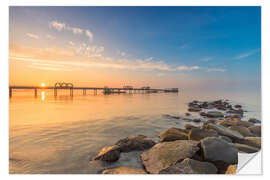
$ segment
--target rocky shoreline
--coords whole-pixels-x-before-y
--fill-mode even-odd
[[[90,161],[101,161],[109,163],[114,163],[120,158],[121,154],[133,151],[142,151],[140,158],[143,169],[127,166],[122,166],[101,170],[102,174],[236,174],[238,159],[238,153],[254,153],[260,150],[261,146],[261,122],[255,118],[251,118],[247,121],[241,120],[245,112],[240,105],[232,105],[226,100],[219,100],[210,102],[193,101],[188,104],[188,111],[185,115],[185,117],[169,115],[164,115],[164,117],[194,123],[199,123],[199,125],[185,124],[184,129],[172,127],[159,134],[159,143],[143,135],[129,136],[116,142],[113,146],[105,147]],[[199,114],[200,118],[191,118],[193,113]]]

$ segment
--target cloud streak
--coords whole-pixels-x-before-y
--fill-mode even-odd
[[[242,59],[248,57],[257,53],[260,51],[260,48],[256,49],[255,49],[245,53],[239,55],[234,58],[235,59]]]
[[[39,36],[35,34],[29,33],[26,34],[26,35],[31,38],[35,39],[39,39]]]
[[[201,68],[198,66],[179,66],[175,69],[182,71],[188,71],[197,70]]]

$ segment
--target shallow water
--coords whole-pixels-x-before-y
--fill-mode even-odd
[[[244,119],[251,117],[260,118],[261,112],[260,99],[260,95],[253,93],[209,93],[195,92],[163,93],[141,94],[117,94],[105,95],[101,94],[95,95],[90,90],[86,96],[81,95],[83,92],[75,92],[73,98],[69,97],[68,92],[59,92],[57,98],[54,98],[51,91],[39,92],[37,99],[33,97],[34,92],[28,91],[15,91],[10,101],[10,173],[51,173],[55,174],[78,173],[97,173],[105,168],[114,167],[121,165],[129,165],[135,167],[141,167],[139,156],[141,152],[137,151],[121,154],[121,158],[115,163],[105,163],[97,161],[89,161],[93,156],[97,154],[102,147],[111,145],[120,139],[130,135],[142,134],[152,138],[157,142],[159,133],[170,127],[183,127],[185,123],[200,125],[199,123],[192,123],[177,119],[168,119],[163,114],[178,115],[184,115],[187,110],[187,102],[194,100],[215,100],[220,98],[229,99],[234,104],[242,104],[244,109],[248,111],[245,115]],[[191,115],[196,118],[196,112]]]

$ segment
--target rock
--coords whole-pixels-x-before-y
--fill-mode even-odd
[[[176,140],[178,141],[169,142],[165,142],[157,144],[147,151],[142,153],[141,155],[141,159],[146,171],[152,174],[157,174],[162,170],[167,168],[186,158],[191,158],[199,149],[198,145],[199,143],[198,141],[180,140]]]
[[[235,143],[244,144],[250,146],[255,147],[260,149],[261,147],[261,138],[259,137],[246,137],[243,139],[239,139],[235,140]]]
[[[186,116],[190,116],[192,114],[189,113],[185,113]]]
[[[208,161],[214,163],[219,170],[220,173],[224,173],[226,170],[228,165],[233,164],[237,164],[238,162],[238,149],[233,145],[219,138],[215,137],[208,137],[204,139],[203,139],[200,141],[203,157],[205,161]]]
[[[260,149],[255,147],[250,146],[243,144],[234,143],[234,145],[238,150],[239,152],[252,153],[258,152]]]
[[[203,112],[200,112],[200,115],[203,116],[207,116],[207,113]]]
[[[161,142],[168,141],[182,140],[186,140],[188,139],[187,134],[187,130],[185,130],[177,128],[170,128],[160,134],[160,140]]]
[[[236,123],[232,121],[228,120],[223,120],[216,122],[217,125],[221,125],[225,127],[234,126],[236,126]]]
[[[228,143],[232,143],[232,141],[229,137],[225,136],[219,136],[219,138],[220,138],[228,142]]]
[[[253,123],[261,123],[261,121],[256,119],[257,118],[251,118],[247,121]]]
[[[220,117],[224,117],[223,113],[222,113],[218,111],[208,111],[205,116],[207,117],[216,118]]]
[[[201,108],[197,107],[192,107],[188,108],[188,111],[191,112],[197,112],[201,111]]]
[[[218,110],[222,110],[225,111],[227,109],[225,105],[217,105],[215,106]]]
[[[242,108],[242,106],[240,105],[236,105],[233,107],[238,108]]]
[[[146,174],[146,172],[144,170],[132,167],[124,166],[119,167],[110,169],[103,170],[102,173],[103,174]]]
[[[237,165],[229,165],[225,173],[226,174],[236,174],[237,170]]]
[[[190,140],[194,140],[198,141],[205,138],[206,137],[218,137],[218,133],[216,131],[212,131],[203,129],[195,128],[197,129],[192,129],[189,131],[188,138]]]
[[[121,152],[129,152],[135,150],[143,150],[148,149],[155,145],[156,144],[152,139],[145,137],[147,136],[142,135],[138,135],[136,136],[129,136],[125,138],[120,140],[115,144],[119,146],[120,153]]]
[[[260,149],[261,147],[261,137],[245,137],[245,141],[246,140],[249,142],[248,145],[256,147]]]
[[[216,123],[220,121],[213,119],[209,119],[205,122],[206,124],[211,123],[215,124]]]
[[[99,154],[92,159],[94,160],[98,160],[107,161],[111,162],[116,161],[119,159],[120,155],[120,151],[118,146],[114,145],[115,146],[105,147],[98,153]]]
[[[175,116],[167,114],[164,114],[163,117],[171,119],[180,119],[180,117],[179,116]]]
[[[252,126],[248,128],[252,133],[259,137],[261,137],[261,126]]]
[[[187,131],[188,130],[195,128],[199,128],[190,124],[185,124],[184,127]]]
[[[160,174],[216,174],[217,172],[217,168],[211,163],[207,162],[203,162],[195,160],[189,158],[185,158],[181,163],[176,163],[178,164],[169,167],[160,171]]]
[[[242,121],[237,118],[235,118],[233,119],[237,126],[243,126],[248,128],[249,127],[253,126],[253,124],[247,121]]]
[[[202,121],[199,119],[192,119],[194,120],[192,121],[197,123]]]
[[[210,122],[207,126],[208,129],[212,129],[218,132],[220,135],[227,136],[232,139],[242,139],[244,138],[243,135],[242,135],[238,132],[225,127],[220,125],[216,125],[211,123]]]
[[[243,135],[245,137],[252,137],[253,135],[249,130],[248,128],[240,126],[230,126],[229,129],[236,131]]]
[[[230,110],[226,112],[232,114],[237,114],[242,116],[244,112],[242,109],[230,109]]]

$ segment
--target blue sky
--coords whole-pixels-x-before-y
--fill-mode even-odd
[[[166,77],[175,79],[170,85],[176,84],[186,79],[195,83],[192,85],[185,83],[187,87],[194,88],[198,81],[202,81],[205,87],[211,85],[226,87],[248,88],[260,91],[261,39],[261,7],[10,7],[10,45],[38,48],[47,48],[52,46],[56,48],[67,49],[67,43],[78,47],[83,44],[90,47],[100,47],[99,51],[90,50],[95,56],[102,59],[89,59],[89,61],[101,62],[104,64],[108,58],[113,65],[111,71],[123,71],[123,76],[128,73],[138,81],[148,74],[154,79],[153,74],[165,81],[161,84],[166,85]],[[32,54],[32,57],[44,60],[44,57]],[[118,65],[122,62],[126,65],[118,70]],[[75,28],[80,29],[83,33],[75,32]],[[14,53],[17,58],[23,55]],[[151,65],[158,68],[145,68]],[[86,36],[86,30],[90,33]],[[45,60],[53,60],[46,57]],[[71,61],[71,57],[65,57]],[[135,68],[141,65],[143,68]],[[132,69],[127,66],[134,66]]]

